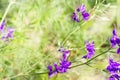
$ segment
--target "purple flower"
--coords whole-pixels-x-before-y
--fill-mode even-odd
[[[86,46],[87,54],[84,56],[82,57],[85,58],[91,59],[94,55],[95,51],[94,46],[94,42],[90,43],[91,42],[86,42]]]
[[[117,42],[116,43],[117,39],[117,32],[115,27],[112,33],[113,34],[110,40],[112,48],[114,48],[116,46]]]
[[[90,15],[90,14],[85,11],[83,12],[82,13],[83,20],[88,20]]]
[[[67,72],[67,71],[69,68],[71,64],[72,63],[66,60],[62,60],[60,63],[59,71],[60,73],[64,73]]]
[[[76,10],[79,12],[84,12],[86,10],[84,4],[83,4]]]
[[[117,50],[117,54],[120,54],[120,46]]]
[[[117,54],[120,54],[120,38],[118,38],[116,29],[115,27],[112,33],[112,37],[110,39],[111,47],[114,48],[117,44],[119,47],[117,50]]]
[[[72,21],[73,20],[77,22],[79,22],[79,20],[78,16],[76,12],[74,12],[72,17]]]
[[[120,38],[117,38],[116,41],[117,44],[120,48]]]
[[[120,54],[120,38],[118,38],[117,37],[116,42],[119,47],[117,50],[117,54]]]
[[[113,76],[111,76],[110,75],[109,80],[115,80]]]
[[[14,30],[13,28],[7,28],[7,33],[6,31],[2,37],[3,40],[8,41],[9,41],[10,38],[13,38],[13,34]]]
[[[120,76],[118,74],[113,74],[115,75],[111,75],[109,78],[109,80],[117,80],[115,79],[120,80]]]
[[[47,67],[49,71],[48,73],[49,77],[50,78],[57,74],[57,71],[56,71],[51,68],[54,68],[50,65]]]
[[[70,53],[70,51],[69,50],[65,50],[62,46],[58,51],[62,53],[62,57],[59,63],[60,64],[54,64],[54,68],[53,70],[52,66],[49,65],[48,68],[49,72],[48,73],[49,77],[51,77],[57,74],[58,73],[63,73],[67,72],[67,71],[69,68],[71,64],[72,63],[67,60],[67,59]]]
[[[120,78],[119,73],[118,73],[120,70],[120,64],[118,62],[114,62],[113,59],[110,58],[109,60],[109,64],[106,69],[108,70],[111,75],[109,78],[109,80],[117,80],[115,79],[119,80]]]
[[[90,15],[88,12],[87,13],[84,5],[83,3],[77,10],[79,12],[81,12],[83,20],[88,20]]]
[[[116,62],[112,61],[114,60],[110,58],[109,61],[109,65],[107,66],[107,70],[111,73],[109,74],[113,74],[117,73],[118,70],[119,72],[120,68],[120,64]]]
[[[59,47],[61,48],[58,50],[61,54],[62,52],[62,60],[67,60],[68,56],[70,55],[70,51],[69,50],[65,50],[63,47]]]
[[[0,31],[3,32],[5,24],[5,21],[3,21],[0,26]]]
[[[82,16],[83,21],[84,20],[88,20],[90,15],[87,11],[86,13],[86,9],[83,3],[78,9],[77,7],[77,12],[80,12]],[[79,18],[76,12],[76,9],[74,13],[73,12],[72,20],[77,21],[75,22],[80,22]]]
[[[5,25],[5,21],[3,21],[0,26],[0,30],[2,35],[1,39],[5,41],[9,41],[10,38],[13,38],[14,29],[12,28],[5,28],[4,30]]]
[[[51,65],[49,65],[50,66],[47,66],[48,71],[49,69],[49,73],[48,73],[51,78],[52,73],[53,75],[53,70]]]

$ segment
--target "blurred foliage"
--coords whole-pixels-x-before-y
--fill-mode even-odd
[[[11,43],[6,43],[2,41],[0,43],[0,80],[48,80],[48,75],[46,74],[41,74],[33,75],[33,73],[45,72],[47,70],[46,66],[55,62],[58,62],[60,58],[61,54],[57,52],[58,49],[67,36],[74,30],[77,28],[79,29],[73,33],[67,40],[64,46],[65,48],[70,49],[71,53],[69,60],[72,61],[81,60],[82,56],[86,54],[85,45],[85,41],[86,41],[90,40],[95,42],[96,51],[96,55],[103,51],[109,47],[109,39],[111,36],[111,32],[113,28],[113,24],[116,23],[117,25],[120,25],[116,20],[116,19],[119,15],[117,17],[117,0],[16,0],[16,1],[11,7],[6,18],[5,19],[7,22],[6,26],[10,26],[15,28],[15,30],[14,39],[9,42]],[[94,61],[89,64],[93,66],[93,68],[90,67],[86,65],[72,69],[66,73],[64,74],[60,74],[52,78],[51,80],[102,80],[106,80],[108,75],[107,73],[101,71],[106,67],[108,63],[108,59],[107,55],[112,53],[109,53],[105,55],[100,57]],[[71,17],[75,9],[82,3],[84,3],[91,16],[90,17],[89,21],[82,21],[79,23],[77,23],[71,20]],[[0,0],[0,19],[3,16],[6,9],[10,1],[6,0]],[[115,56],[119,58],[119,56],[113,55]],[[77,64],[79,63],[75,63],[73,65]],[[25,74],[29,74],[30,75],[25,75]],[[117,27],[119,30],[119,26]]]

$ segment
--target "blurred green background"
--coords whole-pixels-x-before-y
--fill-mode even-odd
[[[86,60],[81,59],[82,56],[86,54],[85,45],[85,41],[94,41],[95,43],[96,53],[95,55],[99,54],[102,51],[106,50],[109,46],[109,38],[111,37],[113,28],[113,24],[117,24],[118,35],[119,33],[120,21],[119,16],[120,18],[120,0],[10,0],[16,2],[11,6],[7,15],[5,19],[7,22],[5,27],[9,26],[15,28],[14,39],[9,42],[11,43],[6,43],[2,41],[0,41],[0,80],[48,80],[48,75],[46,74],[33,74],[47,71],[46,65],[53,64],[59,61],[61,54],[57,52],[58,48],[60,47],[62,43],[69,34],[77,28],[79,29],[73,33],[66,41],[64,46],[65,48],[70,50],[71,52],[70,58],[69,61],[75,61],[79,60],[82,62],[77,62],[73,64],[71,65],[73,65],[86,61]],[[114,57],[119,60],[120,56],[116,55],[109,52],[109,53],[99,57],[90,63],[91,67],[90,67],[86,65],[74,68],[63,74],[60,74],[52,78],[51,80],[108,80],[109,74],[103,71],[106,67],[108,64],[108,60],[110,53]],[[88,12],[90,13],[90,19],[87,21],[82,21],[78,23],[75,22],[71,20],[71,17],[75,9],[81,5],[83,3],[84,3]],[[10,1],[6,0],[0,0],[0,20],[4,14],[7,7]]]

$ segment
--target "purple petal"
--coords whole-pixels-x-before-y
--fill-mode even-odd
[[[114,30],[112,32],[112,36],[110,40],[111,44],[111,46],[113,49],[116,45],[117,43],[119,47],[120,45],[120,40],[117,36],[117,32],[115,27]]]
[[[90,59],[94,56],[94,52],[88,52],[87,55],[83,56],[83,58],[87,58]]]
[[[4,30],[5,22],[6,21],[3,21],[0,26],[0,31],[3,31]]]
[[[84,12],[86,10],[84,4],[82,4],[77,10],[77,12]]]
[[[52,71],[52,66],[50,65],[47,67],[50,72]]]
[[[59,70],[59,66],[56,64],[54,64],[55,70],[57,73]]]
[[[110,75],[109,80],[115,80],[115,78],[111,76]]]
[[[47,67],[49,71],[48,73],[49,77],[50,78],[56,75],[57,73],[57,71],[52,69],[52,66],[50,65]]]
[[[67,60],[68,56],[69,56],[70,52],[69,50],[65,50],[63,54],[63,59],[66,60]]]
[[[13,38],[13,34],[14,30],[13,28],[8,28],[8,32],[7,37],[12,38]]]
[[[117,49],[117,54],[120,54],[120,48]]]
[[[115,63],[111,57],[109,60],[109,66],[108,64],[107,69],[110,73],[111,74],[113,75],[113,73],[116,78],[117,78],[117,75],[115,75],[120,69],[120,64],[116,62]]]
[[[86,45],[87,54],[81,58],[86,58],[91,59],[94,55],[95,51],[94,46],[94,42],[90,43],[91,42],[86,42],[85,46]]]
[[[61,49],[57,50],[62,53],[62,60],[67,60],[68,56],[70,55],[70,51],[68,50],[66,50],[62,47],[59,48]]]
[[[115,27],[112,33],[113,33],[114,36],[115,34],[117,37],[117,31]]]
[[[72,21],[73,20],[77,22],[80,22],[78,16],[76,12],[74,12],[72,17]]]
[[[49,74],[49,78],[53,77],[53,76],[57,75],[57,72],[53,71],[55,72]]]
[[[112,36],[111,40],[110,38],[111,47],[114,48],[115,47],[117,43],[116,42],[116,38],[117,40],[116,36]],[[119,42],[119,41],[118,40],[118,42]]]
[[[83,12],[82,13],[83,20],[88,20],[90,15],[90,14],[85,11]]]
[[[7,28],[7,32],[4,32],[5,35],[2,36],[2,40],[9,41],[10,38],[13,38],[13,34],[14,30],[13,28]]]
[[[116,38],[116,42],[120,48],[120,38]]]

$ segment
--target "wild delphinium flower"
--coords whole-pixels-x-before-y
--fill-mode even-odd
[[[117,37],[116,42],[119,47],[117,50],[117,54],[120,54],[120,38],[118,38]]]
[[[72,17],[72,20],[76,21],[76,22],[80,22],[79,17],[78,17],[78,13],[77,12],[80,12],[82,16],[82,18],[83,20],[88,20],[90,15],[88,12],[86,12],[86,9],[84,4],[81,5],[81,6],[75,10]],[[76,11],[77,11],[77,12]]]
[[[111,47],[114,48],[116,46],[117,42],[117,32],[115,27],[112,33],[112,36],[110,40],[111,44]]]
[[[67,72],[67,71],[69,68],[71,64],[72,63],[67,60],[69,59],[67,59],[70,54],[70,51],[68,50],[62,49],[61,51],[59,48],[59,50],[62,54],[62,58],[60,62],[59,72],[62,73]]]
[[[67,71],[69,68],[71,64],[72,63],[67,60],[69,59],[67,59],[70,53],[70,51],[69,50],[65,50],[62,46],[58,51],[62,53],[62,57],[59,64],[57,64],[55,63],[53,68],[50,64],[48,67],[47,67],[49,71],[48,73],[49,77],[52,77],[58,73],[63,73],[67,72]]]
[[[119,76],[120,68],[120,64],[118,62],[114,62],[113,59],[110,58],[109,61],[109,66],[108,64],[107,69],[111,75],[109,78],[109,80],[117,80],[115,79],[120,80],[120,74]]]
[[[119,47],[117,50],[117,53],[120,54],[120,42],[120,38],[118,38],[116,29],[115,27],[112,33],[112,37],[110,39],[111,47],[114,48],[117,44]]]
[[[58,72],[55,70],[52,69],[54,68],[50,65],[46,68],[50,71],[48,72],[49,78],[50,78],[57,74]]]
[[[13,28],[7,28],[7,29],[6,33],[5,31],[2,37],[3,40],[8,41],[9,41],[10,37],[12,40],[13,36],[14,30]]]
[[[88,20],[90,15],[87,11],[86,13],[86,9],[83,3],[82,5],[76,10],[82,14],[83,21],[84,20]]]
[[[85,10],[85,5],[83,3],[78,9],[77,7],[77,12],[81,12],[81,13],[85,11],[86,9]]]
[[[77,13],[74,11],[72,18],[72,20],[75,20],[73,21],[79,22],[79,19]]]
[[[10,28],[5,28],[5,21],[3,21],[0,26],[1,36],[2,34],[2,40],[7,41],[9,41],[10,37],[12,40],[13,37],[14,29],[9,27]]]
[[[84,20],[88,20],[90,15],[90,14],[85,11],[86,12],[82,12],[83,21]]]
[[[94,46],[94,42],[90,43],[91,42],[86,42],[86,46],[87,54],[84,56],[82,57],[85,58],[91,59],[94,55],[95,51]]]

